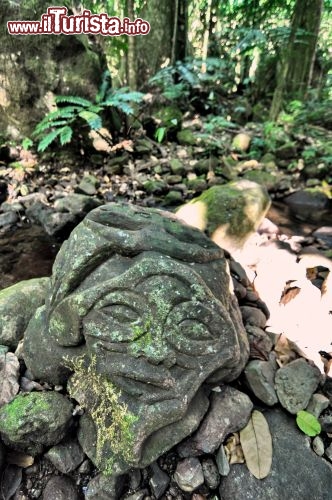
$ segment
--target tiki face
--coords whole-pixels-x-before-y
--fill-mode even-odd
[[[121,469],[131,465],[141,466],[154,459],[156,442],[162,442],[167,437],[170,447],[194,430],[183,424],[184,420],[193,421],[192,415],[201,386],[211,378],[216,382],[235,378],[247,360],[248,348],[239,314],[230,295],[223,253],[201,233],[185,226],[159,212],[114,205],[110,205],[95,210],[77,227],[60,253],[54,266],[51,291],[46,305],[47,321],[45,334],[66,359],[75,357],[76,350],[88,360],[94,360],[95,373],[111,383],[119,395],[121,402],[136,419],[133,425],[133,455],[130,463],[121,465]],[[93,426],[87,415],[82,424],[86,431],[81,433],[81,442],[87,454],[93,459],[96,453],[93,449],[94,435]],[[105,444],[104,456],[112,455],[112,448]]]

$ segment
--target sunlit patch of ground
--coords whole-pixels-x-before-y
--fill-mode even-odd
[[[242,250],[235,253],[234,258],[241,263],[247,272],[261,298],[266,302],[271,315],[268,321],[266,330],[276,333],[282,333],[297,344],[302,351],[323,371],[323,365],[319,351],[332,352],[332,261],[321,254],[311,253],[305,254],[302,258],[290,249],[282,248],[287,246],[287,238],[276,235],[269,240],[265,234],[255,234],[248,241]],[[326,277],[321,288],[315,286],[308,277],[319,265]]]

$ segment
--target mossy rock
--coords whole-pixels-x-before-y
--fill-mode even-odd
[[[182,162],[178,159],[176,158],[174,158],[170,160],[169,165],[170,163],[170,168],[173,174],[175,175],[179,175],[183,176],[186,172],[186,169]]]
[[[72,414],[73,406],[66,397],[56,392],[36,392],[18,395],[9,403],[3,406],[0,410],[0,430],[5,444],[10,445],[16,449],[35,455],[41,453],[46,446],[51,446],[60,442],[65,436],[72,422]]]
[[[294,158],[297,156],[297,148],[296,143],[292,142],[287,142],[287,143],[283,145],[277,149],[276,154],[277,158],[281,160],[286,160]]]
[[[147,194],[155,194],[157,195],[163,193],[168,190],[168,186],[167,183],[163,180],[149,180],[144,183],[144,188]]]
[[[180,208],[177,212],[177,216],[185,222],[206,232],[218,245],[231,251],[241,248],[250,235],[255,231],[264,217],[270,205],[270,199],[265,188],[256,183],[246,180],[241,180],[222,185],[214,186],[210,188],[195,199]]]
[[[209,158],[204,158],[197,161],[193,167],[194,172],[198,175],[202,175],[206,174],[210,171],[215,169],[217,167],[219,162],[217,157],[212,156]]]
[[[179,143],[180,144],[186,146],[196,145],[198,141],[192,130],[188,129],[180,130],[177,134],[177,139]]]
[[[279,181],[279,176],[269,172],[258,170],[252,170],[244,173],[243,178],[257,183],[258,184],[266,188],[268,191],[276,189]]]
[[[180,191],[172,190],[165,196],[164,201],[164,205],[167,206],[178,205],[182,203],[183,201],[183,196],[181,192]]]

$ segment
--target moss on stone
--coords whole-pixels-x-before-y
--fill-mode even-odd
[[[279,181],[279,178],[275,175],[269,172],[257,170],[251,170],[244,173],[243,178],[244,178],[257,183],[263,186],[268,190],[275,188]]]
[[[44,411],[48,411],[51,406],[48,393],[30,393],[16,396],[13,401],[5,405],[0,411],[0,430],[9,436],[16,433],[18,427],[22,421],[26,419],[27,414],[37,413],[38,414]]]
[[[138,417],[129,412],[127,406],[121,402],[121,391],[105,377],[96,372],[96,360],[94,356],[88,359],[83,356],[74,359],[73,361],[67,361],[69,367],[75,371],[70,380],[69,389],[70,395],[80,403],[82,407],[86,409],[90,415],[96,428],[97,439],[96,446],[96,465],[101,469],[104,474],[109,475],[113,473],[113,467],[116,457],[123,460],[131,462],[132,452],[134,437],[132,426],[137,421]],[[113,453],[105,455],[104,448],[107,443],[110,447]]]
[[[177,134],[177,139],[179,143],[179,144],[184,145],[189,145],[187,146],[194,145],[197,143],[197,139],[191,129],[185,129],[180,131]]]
[[[265,195],[259,185],[252,184],[247,181],[241,181],[249,183],[248,188],[246,190],[245,184],[241,185],[237,182],[214,186],[208,189],[197,198],[191,202],[193,204],[199,202],[204,203],[207,209],[207,232],[211,236],[217,228],[222,225],[227,225],[227,234],[239,238],[244,238],[255,229],[257,223],[265,213],[269,206],[270,202],[267,193]]]

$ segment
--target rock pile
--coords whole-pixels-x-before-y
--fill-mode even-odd
[[[74,500],[84,497],[91,500],[122,499],[234,499],[275,500],[288,497],[296,500],[306,498],[329,499],[332,489],[332,383],[314,364],[302,357],[299,349],[282,336],[267,333],[265,326],[270,314],[241,266],[197,231],[185,227],[161,214],[141,209],[114,207],[96,209],[74,232],[59,254],[52,278],[23,283],[0,292],[0,343],[4,345],[0,354],[0,366],[3,383],[1,395],[0,428],[3,443],[0,456],[3,472],[3,488],[17,499]],[[138,452],[136,459],[112,460],[113,471],[106,470],[112,447],[104,448],[101,457],[89,443],[88,432],[98,440],[98,422],[102,421],[106,410],[101,396],[101,412],[97,413],[89,389],[80,376],[90,381],[94,369],[100,370],[95,379],[104,392],[110,389],[103,377],[107,371],[126,397],[111,395],[119,408],[128,408],[143,420],[132,421],[138,432],[132,443]],[[263,480],[255,478],[245,465],[239,433],[249,421],[254,407],[265,415],[272,439],[273,453],[270,474]],[[137,324],[139,308],[154,311],[154,337],[161,333],[156,326],[172,312],[173,321],[166,328],[181,324],[180,337],[171,337],[153,353],[150,344],[142,341],[148,333],[146,320],[142,330],[126,334],[128,322]],[[312,441],[296,428],[295,415],[305,408],[319,419],[322,431]],[[84,356],[89,348],[97,355],[94,367],[76,364],[77,379],[66,385],[70,371],[63,356]],[[128,347],[134,368],[126,379],[115,358]],[[183,411],[175,424],[171,397],[185,400],[190,417],[187,421]],[[148,412],[157,400],[161,402],[167,392],[166,405],[159,404],[158,417],[153,419]],[[144,359],[152,361],[153,371],[144,375],[137,363]],[[146,422],[162,429],[155,440],[150,440]],[[158,293],[166,309],[162,310],[154,300]],[[186,282],[196,285],[187,297]],[[229,289],[226,267],[229,267],[232,285]],[[184,315],[174,316],[182,302]],[[94,429],[86,418],[97,418]],[[214,344],[214,329],[222,342]],[[44,295],[46,304],[35,311]],[[111,353],[113,364],[108,362],[106,353]],[[176,287],[166,285],[176,278]],[[25,335],[24,351],[19,342]],[[214,314],[222,314],[214,325]],[[123,325],[117,330],[114,318]],[[41,299],[35,299],[34,286]],[[112,330],[105,330],[111,319]],[[197,329],[194,324],[198,319],[201,326]],[[190,310],[188,299],[195,302]],[[163,286],[168,293],[161,297]],[[15,301],[16,291],[22,298]],[[27,334],[25,326],[31,317]],[[75,253],[80,241],[80,254]],[[164,371],[159,381],[158,370]],[[172,377],[176,385],[168,384]],[[107,351],[99,350],[102,343]]]

